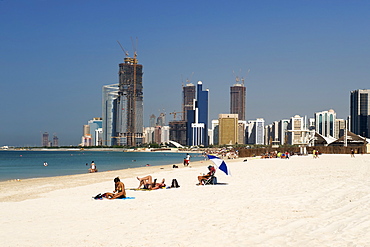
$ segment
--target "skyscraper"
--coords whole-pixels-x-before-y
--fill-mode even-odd
[[[118,145],[136,146],[141,144],[143,140],[143,88],[142,84],[143,66],[139,64],[135,54],[134,58],[127,57],[124,59],[124,63],[119,64],[119,85],[118,97],[116,101],[116,132],[118,139]]]
[[[236,114],[219,114],[219,120],[218,118],[219,124],[219,143],[217,144],[223,145],[227,144],[232,145],[238,143],[238,115]]]
[[[197,97],[195,101],[194,99],[193,109],[187,111],[187,145],[192,146],[207,146],[208,144],[208,97],[209,90],[202,91],[202,83],[203,82],[199,81],[197,87],[197,93],[196,91]]]
[[[238,114],[238,119],[240,120],[244,120],[245,122],[246,118],[245,116],[246,114],[246,88],[244,85],[240,84],[234,84],[234,85],[230,87],[230,113],[233,114]]]
[[[336,132],[336,127],[335,123],[336,119],[336,114],[334,110],[330,109],[331,110],[327,111],[318,112],[314,114],[315,118],[315,128],[316,132],[317,132],[323,136],[328,137],[334,137]]]
[[[182,120],[188,121],[187,120],[187,111],[189,110],[193,110],[193,106],[195,97],[195,88],[194,84],[190,83],[189,84],[185,84],[187,85],[183,87],[183,97],[182,101],[183,105],[182,104],[183,110],[182,108],[183,113]]]
[[[350,100],[350,104],[351,132],[364,137],[370,138],[370,89],[359,89],[351,92]]]
[[[49,145],[49,136],[48,132],[44,132],[42,135],[42,146],[44,147],[48,147]]]
[[[102,91],[103,91],[102,114],[103,121],[102,126],[102,130],[103,134],[102,139],[102,145],[110,146],[117,145],[116,140],[117,140],[116,136],[116,101],[118,97],[118,84],[112,84],[110,85],[103,86]]]

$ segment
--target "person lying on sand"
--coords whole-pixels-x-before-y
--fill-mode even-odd
[[[107,193],[103,194],[103,197],[106,197],[108,199],[125,198],[126,198],[125,186],[124,185],[117,176],[114,180],[115,186],[115,191],[114,189],[113,193]]]
[[[137,178],[140,182],[138,188],[136,189],[141,189],[142,185],[143,187],[143,189],[153,190],[161,188],[167,186],[164,184],[165,180],[164,178],[161,183],[156,183],[156,179],[154,179],[154,182],[151,175],[148,175],[148,176],[141,178],[137,177]]]
[[[164,178],[163,178],[161,183],[156,183],[156,178],[155,181],[153,184],[152,190],[155,190],[161,188],[166,187],[165,180]]]

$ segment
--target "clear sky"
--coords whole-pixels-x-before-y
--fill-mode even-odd
[[[217,119],[219,113],[229,113],[229,89],[235,82],[233,71],[240,77],[246,77],[247,95],[247,120],[263,117],[268,124],[276,120],[289,118],[297,114],[302,116],[313,117],[314,112],[335,109],[338,118],[346,118],[349,114],[349,98],[351,90],[370,88],[370,1],[351,0],[345,1],[337,0],[245,1],[193,0],[180,1],[168,0],[160,1],[146,0],[139,1],[119,0],[52,1],[44,0],[0,0],[0,114],[0,145],[21,146],[41,146],[41,132],[57,133],[61,145],[76,145],[81,142],[82,126],[94,117],[101,117],[102,86],[118,82],[118,64],[123,62],[124,55],[118,44],[117,40],[133,55],[131,37],[139,40],[137,49],[139,62],[144,65],[144,125],[148,126],[151,113],[157,115],[164,110],[167,114],[167,120],[172,120],[171,111],[181,111],[181,84],[194,73],[191,80],[195,85],[199,79],[203,81],[203,88],[210,89],[210,119]]]

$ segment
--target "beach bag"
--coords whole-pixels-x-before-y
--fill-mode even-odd
[[[176,188],[180,187],[176,179],[173,179],[172,181],[171,188]]]
[[[96,200],[101,199],[103,198],[102,194],[99,193],[99,194],[92,198]]]

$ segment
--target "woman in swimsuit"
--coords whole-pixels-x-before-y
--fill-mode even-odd
[[[114,180],[115,186],[115,191],[114,189],[113,193],[105,193],[104,196],[108,199],[125,198],[126,198],[125,186],[124,185],[117,176]]]

